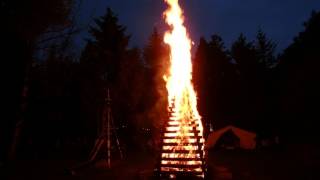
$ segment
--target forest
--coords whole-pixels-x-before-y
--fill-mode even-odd
[[[163,34],[155,27],[151,27],[152,31],[144,47],[130,47],[129,43],[132,36],[127,30],[125,25],[119,23],[117,12],[107,7],[104,16],[95,17],[94,23],[89,28],[90,37],[77,57],[71,50],[73,36],[81,31],[74,26],[74,6],[76,2],[72,0],[52,0],[48,1],[36,0],[25,1],[9,0],[1,0],[0,10],[1,30],[1,58],[3,77],[1,105],[3,112],[0,123],[0,162],[6,162],[16,159],[78,158],[85,159],[96,138],[102,116],[107,89],[110,89],[112,113],[115,123],[114,129],[118,135],[125,155],[136,151],[149,152],[156,152],[161,129],[167,118],[167,93],[163,76],[168,67],[169,50],[163,41]],[[299,142],[304,143],[317,143],[317,122],[320,118],[318,111],[320,99],[320,78],[319,74],[320,60],[320,12],[312,11],[308,19],[301,23],[301,31],[293,39],[292,43],[282,51],[277,51],[277,40],[270,39],[263,29],[258,29],[255,41],[248,40],[241,31],[230,47],[226,47],[222,38],[214,32],[210,38],[199,37],[193,59],[193,81],[198,97],[198,106],[207,135],[210,128],[216,129],[229,125],[235,125],[256,132],[258,138],[277,136],[285,143]]]

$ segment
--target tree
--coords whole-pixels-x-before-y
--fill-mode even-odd
[[[274,80],[276,77],[275,71],[275,67],[277,63],[277,58],[275,57],[275,53],[276,45],[271,39],[267,38],[266,34],[260,29],[259,29],[256,36],[255,47],[256,51],[258,64],[257,69],[258,84],[260,100],[264,106],[260,113],[259,118],[259,130],[267,135],[271,135],[273,133],[278,133],[277,121],[279,118],[278,109],[277,92],[276,85]]]
[[[199,44],[196,51],[195,56],[193,60],[193,82],[197,93],[199,97],[200,101],[205,100],[202,98],[205,98],[207,94],[205,92],[205,86],[207,82],[207,74],[206,70],[208,59],[208,42],[204,39],[206,38],[201,37],[199,41]],[[205,107],[206,107],[205,103],[201,108],[202,104],[201,106],[202,103],[197,103],[199,104],[200,114],[202,114],[202,116],[206,116],[206,110],[205,112],[202,108]]]
[[[196,54],[193,65],[193,79],[195,86],[199,99],[199,109],[204,121],[207,126],[212,125],[216,128],[222,127],[228,123],[226,119],[233,115],[234,109],[232,106],[235,104],[235,99],[229,98],[236,94],[233,92],[237,83],[236,82],[236,72],[234,66],[231,62],[223,43],[222,39],[217,35],[213,35],[208,43],[204,38],[201,38]]]
[[[36,47],[37,39],[50,28],[64,26],[69,21],[68,16],[72,7],[72,0],[54,0],[48,1],[34,0],[30,1],[6,0],[0,0],[0,19],[2,26],[0,34],[1,40],[1,44],[3,48],[0,55],[4,59],[10,57],[10,60],[4,62],[5,72],[6,72],[4,84],[5,96],[2,102],[4,107],[8,108],[4,111],[9,114],[3,116],[12,118],[6,118],[3,125],[4,130],[0,130],[1,132],[5,132],[2,137],[6,137],[0,140],[6,147],[11,143],[10,151],[10,157],[14,159],[17,144],[18,144],[21,132],[21,128],[24,124],[24,112],[26,104],[24,99],[28,96],[28,85],[30,71]],[[11,136],[13,130],[13,140],[9,140]]]
[[[257,53],[255,48],[252,42],[247,42],[246,38],[242,33],[238,38],[233,44],[231,48],[231,57],[235,60],[238,70],[239,70],[240,84],[241,85],[238,90],[240,94],[240,100],[241,102],[239,107],[239,112],[241,112],[240,119],[241,119],[240,124],[241,125],[251,129],[256,128],[257,123],[257,119],[259,119],[259,116],[264,109],[261,90],[262,90],[262,83],[259,76],[259,62],[257,58]]]
[[[160,132],[159,131],[168,117],[167,114],[167,106],[168,104],[167,99],[167,95],[166,84],[163,78],[167,71],[169,67],[169,48],[164,43],[162,37],[156,28],[154,28],[152,33],[149,38],[148,44],[144,47],[143,54],[144,61],[146,64],[146,70],[145,74],[146,80],[146,88],[148,92],[145,96],[145,103],[147,108],[144,115],[149,118],[146,119],[153,123],[148,125],[153,131],[153,141],[158,141]]]
[[[25,128],[23,137],[25,140],[21,142],[20,149],[23,149],[18,154],[25,158],[33,158],[35,154],[39,158],[49,158],[62,152],[69,147],[65,147],[70,141],[70,139],[75,139],[75,137],[82,138],[84,135],[86,128],[85,124],[84,124],[80,107],[79,84],[79,75],[78,70],[79,64],[71,59],[61,55],[59,49],[53,46],[48,53],[47,59],[41,62],[35,63],[30,74],[30,92],[28,98],[28,108],[25,116],[27,123]],[[71,155],[80,154],[81,151],[78,151],[78,152]],[[63,152],[61,155],[66,155]]]
[[[117,83],[121,78],[121,67],[128,57],[128,45],[130,36],[126,35],[126,28],[118,23],[118,18],[110,8],[107,7],[106,14],[95,20],[95,25],[91,26],[89,32],[91,34],[92,38],[87,41],[87,44],[80,57],[80,66],[82,74],[81,81],[82,107],[84,110],[88,125],[92,130],[91,135],[95,137],[94,133],[101,119],[101,114],[103,106],[103,102],[107,85],[111,91],[111,97],[114,98],[115,96],[125,99],[125,94],[116,87]],[[113,110],[115,115],[125,115],[126,108],[119,107],[117,103],[113,101]],[[123,119],[120,117],[115,117],[115,119]],[[117,99],[117,101],[121,101],[121,99]],[[122,111],[121,114],[117,112]],[[123,96],[122,98],[119,93]]]
[[[164,44],[161,36],[156,28],[154,28],[152,34],[150,35],[148,44],[144,48],[143,54],[144,60],[146,64],[146,74],[148,85],[148,87],[151,91],[150,98],[149,107],[155,107],[159,105],[155,105],[161,102],[163,104],[159,106],[167,107],[167,102],[164,101],[165,97],[167,97],[166,88],[166,84],[163,77],[168,69],[169,65],[169,51],[168,47]],[[163,112],[156,112],[160,115]]]
[[[167,68],[163,66],[169,65],[166,63],[166,65],[163,65],[164,62],[168,62],[167,61],[168,55],[168,47],[163,43],[163,39],[161,35],[159,33],[157,29],[158,28],[154,28],[152,33],[149,38],[148,44],[145,47],[143,53],[144,59],[148,67],[149,67],[152,69],[154,69],[154,73],[159,74],[157,73],[164,75],[161,73],[165,73],[163,71]]]
[[[213,95],[212,101],[215,101],[215,107],[216,111],[214,116],[218,121],[216,122],[216,126],[220,127],[231,124],[235,123],[235,117],[237,117],[239,112],[238,113],[237,108],[239,95],[236,89],[239,89],[239,78],[236,66],[232,61],[230,56],[228,52],[223,43],[222,38],[216,35],[213,35],[209,44],[209,56],[211,60],[211,73],[213,76],[213,81],[210,89],[212,93],[216,92]]]
[[[270,67],[274,65],[276,59],[275,57],[275,53],[276,45],[272,40],[268,39],[265,33],[260,29],[259,29],[256,37],[256,41],[255,46],[257,53],[257,57],[260,64],[265,67]]]
[[[245,36],[241,33],[237,40],[232,44],[231,51],[231,55],[237,64],[239,68],[239,69],[243,71],[243,73],[248,72],[250,71],[248,70],[255,70],[250,68],[258,63],[256,60],[256,51],[254,46],[252,42],[247,42],[247,40]]]
[[[313,11],[308,21],[304,23],[304,30],[297,35],[294,39],[294,42],[285,49],[283,54],[281,55],[279,64],[277,67],[277,72],[279,77],[278,82],[278,88],[283,90],[279,92],[282,98],[280,99],[281,105],[281,110],[283,113],[283,120],[282,125],[290,124],[291,128],[288,131],[288,137],[302,138],[304,137],[297,137],[296,132],[298,130],[303,132],[305,138],[316,138],[316,121],[319,117],[316,104],[320,101],[319,93],[320,89],[319,68],[320,64],[318,59],[320,58],[320,47],[319,43],[320,39],[320,12]]]
[[[146,77],[154,77],[147,73],[142,61],[140,50],[137,48],[128,49],[128,45],[130,36],[126,35],[126,28],[118,23],[117,16],[108,8],[105,15],[95,20],[96,24],[90,28],[90,33],[93,37],[88,42],[80,58],[80,63],[82,74],[82,83],[81,89],[82,103],[85,114],[86,120],[89,124],[90,129],[94,129],[90,133],[91,136],[95,136],[94,134],[101,119],[102,102],[104,98],[106,86],[110,87],[112,100],[112,109],[115,122],[121,137],[130,147],[135,147],[131,143],[136,141],[136,137],[141,131],[148,119],[140,115],[146,114],[146,110],[150,107],[148,103],[150,94],[150,88]]]
[[[107,8],[107,11],[105,15],[99,18],[95,19],[95,26],[91,26],[89,31],[93,38],[93,42],[89,40],[88,45],[92,44],[93,50],[96,54],[96,60],[98,65],[101,66],[100,70],[97,72],[101,75],[107,74],[108,79],[111,83],[116,80],[117,76],[117,72],[119,72],[119,66],[121,62],[124,58],[126,54],[130,37],[125,34],[126,28],[123,26],[118,24],[118,19],[116,15],[112,11],[110,8]]]

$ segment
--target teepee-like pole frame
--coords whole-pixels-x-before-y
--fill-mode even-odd
[[[107,169],[111,168],[111,154],[112,135],[115,137],[116,144],[118,148],[121,160],[122,158],[123,160],[123,154],[121,149],[119,140],[116,134],[116,131],[114,127],[114,122],[112,114],[111,106],[111,102],[110,89],[106,87],[106,95],[104,99],[105,105],[103,109],[101,125],[102,126],[97,139],[96,140],[93,148],[89,156],[89,160],[86,162],[79,165],[75,167],[71,168],[71,174],[76,174],[76,171],[90,165],[91,164],[93,164],[99,160],[98,156],[99,152],[103,152],[102,151],[106,152],[106,156],[101,159],[106,162],[106,167]],[[108,149],[103,149],[103,147],[105,147]],[[112,129],[113,130],[113,134],[112,133]]]

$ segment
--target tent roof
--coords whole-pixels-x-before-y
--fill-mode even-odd
[[[206,148],[208,149],[214,147],[218,139],[225,133],[229,130],[231,130],[240,140],[240,147],[244,149],[254,149],[256,144],[256,140],[255,142],[256,137],[256,133],[251,132],[238,128],[234,126],[228,126],[226,127],[221,129],[213,132],[210,134],[206,142]]]

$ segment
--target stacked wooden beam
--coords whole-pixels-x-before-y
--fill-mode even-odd
[[[199,120],[192,117],[182,120],[178,118],[174,108],[170,108],[169,117],[170,117],[164,130],[162,138],[162,148],[159,165],[158,169],[160,177],[169,178],[185,177],[189,177],[204,178],[205,169],[204,152],[204,140],[202,132],[202,128]]]

